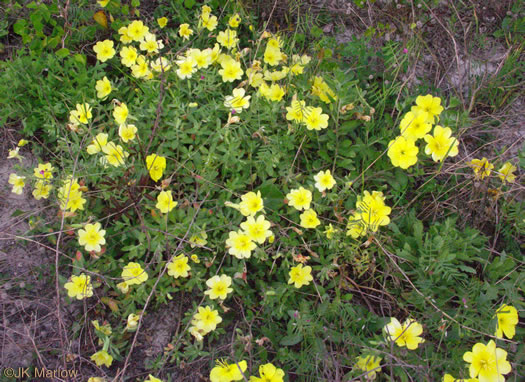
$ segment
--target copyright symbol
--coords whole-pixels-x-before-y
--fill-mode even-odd
[[[15,376],[15,372],[13,368],[5,368],[3,371],[4,376],[8,378],[13,378]]]

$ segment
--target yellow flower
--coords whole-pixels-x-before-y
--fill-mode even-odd
[[[503,165],[498,171],[498,176],[503,182],[508,181],[506,182],[513,183],[515,180],[517,175],[513,174],[514,170],[515,172],[517,168],[509,162],[507,162],[503,164]]]
[[[137,59],[134,65],[131,66],[132,74],[135,78],[141,78],[150,79],[152,78],[152,74],[150,70],[149,69],[149,63],[143,55],[140,55]]]
[[[131,37],[128,34],[128,28],[124,26],[120,28],[119,28],[118,32],[120,35],[120,40],[123,44],[127,44],[133,41]]]
[[[168,71],[171,67],[171,65],[169,61],[164,57],[158,57],[154,62],[150,62],[151,67],[154,71],[159,73]]]
[[[93,320],[91,322],[96,331],[108,336],[112,334],[112,329],[110,324],[108,323],[101,325],[99,324],[98,320]]]
[[[267,363],[259,366],[259,373],[260,377],[251,376],[249,382],[283,382],[285,374],[283,370],[279,368],[276,368],[272,363]]]
[[[206,284],[209,288],[204,294],[208,295],[212,299],[216,299],[218,298],[222,300],[226,299],[229,293],[233,292],[233,288],[230,288],[232,281],[231,277],[224,274],[220,276],[216,275],[206,281]]]
[[[312,268],[309,266],[303,267],[303,264],[299,264],[291,269],[289,273],[289,277],[288,284],[294,284],[295,288],[300,288],[305,285],[308,285],[313,279],[311,272]]]
[[[185,278],[189,276],[189,272],[191,268],[188,264],[188,257],[183,254],[181,254],[176,257],[169,263],[167,267],[168,271],[168,275],[169,275],[175,278],[183,277]]]
[[[368,191],[364,191],[363,197],[359,197],[356,206],[359,212],[358,217],[361,224],[375,232],[376,232],[379,226],[389,225],[390,221],[389,215],[391,212],[391,208],[386,205],[384,201],[385,200],[382,192],[373,191],[371,195]]]
[[[137,285],[141,284],[147,280],[148,280],[148,274],[142,268],[140,264],[134,262],[130,262],[123,268],[121,276],[126,284],[131,285]]]
[[[245,216],[252,216],[263,209],[264,207],[263,199],[262,199],[260,191],[257,191],[257,193],[253,192],[249,192],[241,196],[241,202],[239,206],[241,214]]]
[[[129,67],[133,66],[137,60],[138,54],[137,50],[133,47],[123,47],[120,52],[121,59],[121,63],[126,66]]]
[[[233,47],[238,43],[237,32],[234,30],[227,29],[226,31],[220,31],[216,39],[219,44],[228,49],[232,48]]]
[[[113,116],[117,124],[120,125],[125,123],[127,118],[129,114],[129,111],[126,104],[125,103],[121,103],[121,104],[115,107],[113,112]]]
[[[228,364],[228,362],[216,360],[217,365],[210,371],[210,382],[223,382],[240,381],[244,379],[243,374],[247,368],[247,362],[243,360],[237,363]]]
[[[100,367],[100,366],[105,365],[106,367],[110,367],[112,363],[113,359],[113,357],[112,356],[108,354],[106,350],[100,350],[91,356],[90,359],[96,363],[96,365]]]
[[[145,38],[141,41],[139,46],[140,50],[147,51],[147,53],[158,53],[160,48],[161,50],[164,46],[163,42],[161,40],[157,40],[155,34],[151,33],[147,33],[144,37]]]
[[[439,116],[443,110],[443,108],[441,105],[441,99],[438,97],[434,97],[429,94],[424,96],[418,96],[416,99],[416,103],[417,107],[422,111],[426,112],[431,123],[433,123],[435,117]]]
[[[193,34],[193,30],[190,28],[189,24],[185,23],[179,26],[179,30],[178,32],[180,36],[184,39],[188,40],[191,35]]]
[[[18,146],[21,147],[22,147],[28,144],[29,143],[28,141],[24,139],[20,139],[18,143]]]
[[[367,226],[363,221],[359,212],[355,212],[348,220],[346,236],[350,236],[354,239],[356,239],[366,234]]]
[[[106,8],[107,4],[111,1],[109,0],[97,0],[97,2],[100,6],[104,8],[105,6]]]
[[[464,353],[463,358],[464,361],[471,364],[469,368],[470,377],[474,378],[478,377],[481,382],[497,382],[504,381],[503,374],[508,374],[511,370],[511,364],[506,360],[507,352],[501,348],[497,348],[495,342],[492,340],[486,345],[481,343],[477,343],[473,346],[472,351]]]
[[[196,72],[197,70],[196,64],[197,66],[197,64],[195,60],[190,56],[183,60],[177,61],[178,68],[176,72],[179,77],[179,78],[184,79],[191,78],[192,74]]]
[[[317,216],[316,212],[312,209],[307,209],[307,210],[303,212],[300,216],[300,225],[304,228],[314,228],[320,225],[320,221]]]
[[[114,48],[113,49],[114,43],[114,42],[110,40],[103,40],[105,41],[101,41],[97,42],[93,48],[94,51],[97,55],[97,60],[104,62],[110,59],[114,56],[116,52]]]
[[[194,336],[197,341],[202,341],[204,337],[204,336],[208,333],[203,330],[196,327],[197,326],[192,325],[189,329],[189,333],[193,336]]]
[[[210,306],[202,307],[198,306],[198,313],[195,314],[193,318],[192,324],[199,329],[207,333],[215,330],[217,325],[223,321],[219,314],[217,310],[212,310]]]
[[[146,166],[149,172],[151,179],[156,182],[163,177],[163,172],[166,167],[166,158],[156,154],[152,154],[147,156],[146,161]]]
[[[135,125],[131,124],[127,125],[128,124],[121,124],[118,131],[119,135],[123,141],[123,142],[128,143],[126,142],[134,140],[137,132],[137,128]]]
[[[472,167],[476,177],[477,178],[483,179],[491,174],[491,171],[494,167],[494,165],[490,163],[487,159],[488,158],[483,157],[481,160],[477,159],[474,159],[468,163]]]
[[[112,91],[112,87],[110,82],[106,75],[104,76],[102,80],[98,80],[96,83],[96,87],[97,95],[98,98],[103,99],[107,97],[111,92]]]
[[[197,246],[203,246],[207,244],[207,236],[206,232],[203,231],[199,233],[191,236],[189,240],[191,249],[192,248],[194,248]]]
[[[129,285],[125,282],[122,282],[117,284],[117,288],[119,289],[121,293],[125,294],[128,293],[129,289]]]
[[[78,276],[72,275],[69,282],[65,283],[64,287],[68,292],[68,297],[75,298],[79,300],[93,296],[93,288],[91,284],[91,277],[83,273]]]
[[[142,23],[144,22],[137,20],[135,20],[129,24],[127,28],[127,36],[133,40],[134,41],[141,41],[149,31],[149,28]]]
[[[162,380],[155,377],[150,374],[149,373],[148,377],[149,378],[144,381],[145,382],[162,382]]]
[[[156,208],[160,210],[162,214],[163,213],[167,213],[177,206],[178,202],[174,202],[172,196],[171,191],[161,191],[157,197],[157,201]]]
[[[165,27],[167,25],[168,21],[169,20],[165,17],[162,17],[157,19],[158,24],[161,29]]]
[[[78,231],[78,236],[79,244],[84,247],[86,251],[91,252],[89,251],[101,252],[101,245],[104,245],[106,242],[104,237],[106,232],[105,230],[101,230],[101,224],[98,222],[94,224],[86,224],[84,228]]]
[[[98,377],[90,377],[87,382],[106,382],[104,378]],[[110,1],[108,0],[103,0],[106,1]],[[99,1],[100,3],[100,0]]]
[[[222,82],[232,82],[236,80],[240,80],[244,72],[241,67],[241,64],[232,58],[225,60],[221,63],[222,70],[221,68],[218,73],[222,76]]]
[[[307,190],[302,186],[298,189],[294,189],[289,192],[286,196],[288,200],[288,205],[289,205],[300,211],[302,210],[306,210],[310,209],[310,204],[312,200],[312,195],[311,191]]]
[[[83,210],[83,206],[87,199],[82,198],[82,192],[78,183],[76,179],[69,177],[64,181],[62,186],[58,190],[58,199],[60,202],[60,206],[62,210],[69,210],[73,212],[77,210]]]
[[[99,133],[91,143],[91,144],[87,146],[87,150],[88,154],[93,155],[101,151],[106,144],[107,146],[108,140],[108,134],[103,133]]]
[[[218,24],[218,20],[217,17],[208,13],[203,13],[200,18],[201,26],[211,31],[215,30]]]
[[[453,376],[449,374],[445,374],[443,377],[442,382],[478,382],[480,381],[476,378],[462,379],[455,379]]]
[[[305,114],[304,122],[308,130],[320,130],[328,127],[328,122],[329,116],[322,113],[322,108],[318,107],[308,107]]]
[[[325,81],[321,77],[315,76],[311,90],[312,94],[318,96],[323,102],[327,103],[331,103],[332,99],[336,100],[337,98],[335,94]]]
[[[45,199],[49,197],[50,192],[52,189],[52,185],[44,181],[41,180],[36,182],[35,187],[32,194],[36,200]]]
[[[315,182],[316,180],[315,186],[321,193],[327,189],[329,190],[333,188],[336,183],[336,182],[332,175],[330,170],[325,170],[327,171],[321,171],[316,175],[314,177]]]
[[[365,375],[366,380],[374,380],[377,373],[381,371],[380,363],[382,358],[376,356],[368,355],[366,356],[362,356],[358,357],[357,362],[354,367],[355,367],[362,371],[367,372],[366,377]]]
[[[286,107],[287,112],[286,117],[287,120],[292,120],[300,123],[304,121],[307,109],[306,104],[305,106],[305,101],[293,100],[292,99],[291,105],[290,107]]]
[[[255,220],[253,216],[248,216],[246,221],[240,224],[241,229],[246,233],[251,240],[259,244],[263,244],[268,237],[272,236],[272,232],[269,229],[271,225],[269,221],[267,221],[263,215],[259,215]]]
[[[420,343],[424,342],[424,338],[418,337],[422,334],[423,330],[422,326],[413,319],[407,319],[403,325],[399,322],[396,318],[392,317],[390,323],[385,326],[385,330],[387,334],[389,341],[394,341],[398,346],[402,347],[406,346],[408,349],[412,350],[417,349]]]
[[[287,67],[283,67],[281,71],[271,71],[265,70],[264,75],[264,79],[268,81],[275,82],[279,81],[286,77],[287,73],[288,75],[289,70]]]
[[[49,179],[53,179],[53,174],[51,173],[55,170],[54,169],[50,163],[45,163],[47,164],[39,164],[38,167],[34,168],[34,176],[38,179],[42,179],[46,180]]]
[[[8,156],[7,159],[19,159],[21,162],[23,157],[19,154],[20,147],[17,147],[14,149],[9,150]]]
[[[273,84],[269,87],[264,83],[263,83],[260,88],[261,93],[268,99],[274,102],[278,102],[282,99],[285,94],[284,88],[277,84]]]
[[[111,142],[104,146],[103,146],[102,150],[105,154],[105,160],[111,165],[115,167],[119,167],[120,165],[124,165],[126,159],[130,154],[124,150],[120,145],[116,145],[112,142]]]
[[[89,104],[85,103],[83,104],[76,104],[76,110],[72,110],[70,113],[70,122],[74,125],[83,124],[87,124],[88,120],[92,118],[91,108]]]
[[[126,329],[128,331],[133,331],[137,329],[138,323],[140,319],[140,315],[139,315],[132,313],[128,315]]]
[[[458,153],[458,145],[459,143],[456,138],[451,136],[452,130],[448,127],[443,128],[442,126],[436,125],[433,132],[434,135],[425,135],[424,139],[427,143],[425,150],[426,155],[432,155],[432,159],[436,162],[441,162],[446,156],[455,157]]]
[[[497,323],[497,329],[495,335],[499,338],[503,338],[503,333],[507,338],[511,339],[515,336],[515,328],[519,321],[517,310],[515,307],[504,304],[496,311]]]
[[[200,262],[200,260],[196,254],[192,254],[190,258],[191,258],[191,259],[194,263],[199,264]]]
[[[237,13],[230,17],[230,18],[228,22],[229,26],[233,28],[237,28],[240,24],[241,22],[241,18],[238,13]]]
[[[251,252],[256,248],[256,244],[252,241],[248,235],[242,231],[235,232],[234,230],[229,233],[229,237],[226,241],[226,244],[229,248],[228,252],[239,259],[245,258],[249,258],[251,256]]]
[[[197,49],[191,49],[188,51],[190,56],[193,58],[198,69],[204,68],[208,68],[211,63],[212,63],[212,59],[211,54],[212,50],[208,48],[208,49],[203,50]]]
[[[331,222],[326,228],[326,230],[324,232],[327,238],[328,239],[332,239],[334,234],[339,230],[337,229],[336,229],[332,226]]]
[[[400,123],[400,130],[403,137],[415,140],[422,138],[432,129],[432,124],[427,122],[428,117],[426,112],[407,112],[403,118]]]
[[[295,63],[290,69],[293,74],[296,75],[302,74],[304,70],[304,67],[298,63]]]
[[[282,54],[279,48],[271,47],[273,46],[268,45],[265,50],[263,58],[264,62],[270,65],[271,66],[275,66],[279,64],[279,63],[282,59]]]
[[[396,167],[401,167],[402,169],[406,169],[413,165],[417,162],[417,155],[419,150],[412,139],[406,138],[402,136],[398,136],[397,138],[389,142],[388,145],[389,146],[387,154],[391,160],[392,164]]]
[[[241,113],[243,109],[247,109],[250,105],[250,100],[251,96],[245,96],[245,90],[242,88],[238,88],[233,90],[233,96],[226,96],[224,104],[225,107],[230,108],[231,111],[235,111],[237,113]]]

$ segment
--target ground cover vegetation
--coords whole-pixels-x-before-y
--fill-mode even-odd
[[[482,21],[465,27],[466,16],[483,10],[467,2],[444,5],[432,1],[349,2],[344,9],[358,16],[398,11],[398,25],[378,16],[374,23],[363,21],[350,38],[337,1],[323,6],[307,2],[255,2],[175,0],[154,2],[114,0],[34,2],[3,0],[6,19],[1,22],[0,121],[3,127],[3,160],[8,163],[2,195],[8,206],[10,198],[33,198],[37,209],[17,208],[8,215],[28,224],[24,233],[3,229],[0,238],[26,248],[44,248],[35,283],[25,282],[8,268],[9,260],[0,261],[7,317],[2,325],[3,339],[12,338],[10,322],[28,312],[12,309],[9,301],[49,298],[52,340],[41,342],[36,319],[33,332],[14,333],[31,339],[31,366],[81,370],[77,380],[202,381],[517,381],[524,376],[523,313],[523,169],[525,158],[523,138],[502,139],[501,130],[511,131],[513,119],[497,113],[512,114],[523,100],[523,14],[519,4],[502,5],[503,15],[494,30],[482,30]],[[461,74],[457,48],[448,59],[456,58],[460,86],[451,90],[441,86],[443,64],[423,24],[442,26],[456,44],[456,27],[477,29],[471,39],[488,35],[507,49],[496,71],[488,75]],[[420,70],[419,57],[430,57],[434,80]],[[43,314],[40,306],[31,315]]]

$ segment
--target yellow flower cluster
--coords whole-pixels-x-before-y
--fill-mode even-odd
[[[210,382],[227,382],[247,380],[246,378],[245,372],[247,368],[247,362],[244,360],[231,364],[223,360],[216,360],[216,366],[210,371]],[[249,382],[284,382],[285,372],[281,369],[276,367],[271,363],[267,363],[259,366],[259,377],[253,376],[249,377]]]
[[[189,329],[190,333],[199,341],[202,341],[203,337],[210,332],[215,330],[218,324],[222,322],[222,319],[219,314],[217,310],[213,310],[210,306],[203,307],[199,306],[198,308],[198,312],[194,315],[191,323],[192,325]]]
[[[231,231],[226,241],[226,245],[230,254],[240,259],[251,257],[251,252],[257,247],[256,243],[263,244],[273,234],[270,230],[271,223],[265,219],[264,215],[255,216],[259,211],[263,211],[264,205],[260,191],[256,192],[249,192],[241,196],[241,202],[238,204],[228,203],[225,205],[238,209],[243,215],[247,217],[246,221],[240,224],[241,229],[237,231]]]
[[[416,105],[412,107],[410,112],[406,113],[403,117],[400,123],[400,136],[389,142],[387,154],[394,166],[406,169],[417,163],[419,150],[415,143],[419,139],[424,139],[426,143],[425,149],[425,153],[432,156],[432,159],[436,162],[442,161],[448,156],[452,157],[458,154],[458,143],[457,139],[451,136],[452,130],[448,127],[444,127],[437,125],[434,128],[433,135],[429,134],[435,121],[437,121],[443,109],[441,105],[441,99],[428,94],[424,96],[418,96],[416,99]]]
[[[504,375],[511,372],[511,365],[507,360],[507,352],[501,348],[497,348],[495,341],[491,340],[486,344],[478,342],[472,347],[472,351],[468,351],[463,354],[463,360],[468,363],[470,379],[455,379],[451,374],[445,374],[442,380],[444,382],[464,381],[473,382],[481,381],[490,382],[498,382],[505,381]],[[514,338],[515,332],[515,328],[519,322],[518,313],[516,308],[507,304],[503,304],[494,314],[497,319],[495,336],[499,338],[505,336],[510,339]]]
[[[75,212],[77,210],[83,210],[86,200],[83,196],[83,191],[85,191],[87,187],[81,186],[78,182],[76,178],[68,177],[62,184],[58,191],[57,197],[60,203],[60,207],[63,211],[68,210],[71,212]]]
[[[98,160],[105,166],[110,165],[114,167],[118,167],[125,164],[125,160],[130,154],[120,145],[108,141],[108,134],[104,133],[98,133],[96,136],[86,148],[87,154],[94,155],[100,152],[106,154]],[[119,132],[123,133],[124,125],[120,125],[122,126]],[[126,143],[129,138],[129,136],[124,136],[127,138]],[[131,125],[136,130],[135,126]]]
[[[359,196],[356,204],[356,211],[348,221],[347,230],[347,236],[350,236],[355,239],[365,235],[369,231],[376,232],[380,226],[388,225],[391,222],[389,216],[392,209],[385,204],[385,199],[382,192],[374,191],[371,193],[365,190],[363,196]]]
[[[412,319],[408,319],[402,324],[394,317],[392,317],[390,323],[385,326],[384,329],[387,335],[388,340],[395,342],[398,346],[402,347],[406,346],[408,349],[413,350],[418,348],[419,344],[423,343],[424,339],[420,337],[423,331],[422,325],[416,321]]]
[[[290,121],[294,121],[305,125],[308,130],[318,130],[324,129],[328,127],[328,123],[329,117],[327,114],[324,114],[322,108],[318,107],[306,106],[305,101],[292,100],[290,107],[286,107],[287,112],[286,119]]]
[[[324,80],[323,77],[315,76],[313,82],[311,90],[312,94],[320,98],[324,102],[328,104],[332,102],[332,100],[336,100],[337,98],[334,92]]]
[[[377,373],[381,372],[381,367],[380,365],[382,358],[372,355],[367,355],[358,357],[357,361],[354,368],[358,369],[366,373],[365,380],[370,381],[375,380]]]
[[[489,176],[494,168],[494,166],[487,158],[483,157],[482,159],[474,159],[469,162],[469,166],[473,169],[476,179],[482,180]],[[503,183],[507,182],[512,183],[516,180],[516,176],[514,173],[517,169],[514,165],[509,162],[505,162],[502,166],[497,172],[498,176]]]

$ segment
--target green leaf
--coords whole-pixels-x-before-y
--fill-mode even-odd
[[[302,341],[303,337],[304,336],[300,333],[296,333],[288,336],[283,337],[280,342],[280,345],[287,346],[292,346],[297,344]]]
[[[21,35],[21,36],[26,34],[26,32],[25,30],[27,26],[27,21],[23,19],[19,19],[13,26],[13,29],[16,34]]]
[[[285,196],[275,184],[268,184],[260,187],[259,190],[264,201],[264,205],[270,209],[274,210],[278,210],[280,208],[284,205],[284,198]]]
[[[185,0],[184,2],[184,6],[189,9],[192,9],[193,7],[196,3],[196,1],[194,0]]]
[[[16,209],[11,215],[11,217],[15,217],[25,214],[25,211],[19,210],[21,209]]]
[[[61,48],[63,49],[59,49],[56,53],[57,57],[62,58],[63,58],[69,55],[70,51],[66,48]]]

